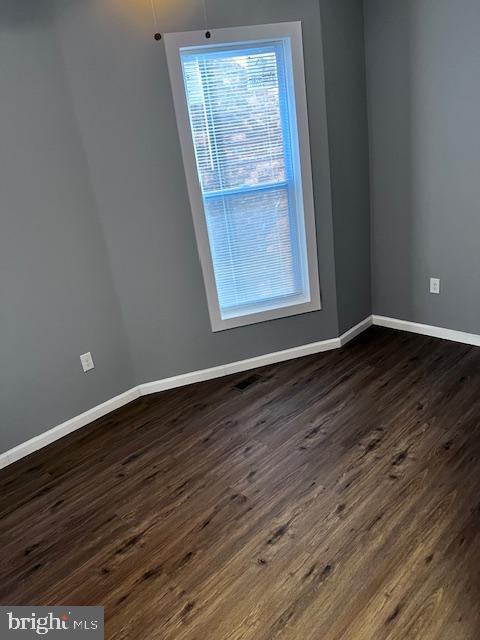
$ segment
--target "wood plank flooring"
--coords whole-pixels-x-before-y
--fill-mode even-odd
[[[374,327],[342,349],[143,398],[0,472],[0,604],[102,604],[105,608],[107,638],[122,640],[479,640],[480,631],[480,349]]]

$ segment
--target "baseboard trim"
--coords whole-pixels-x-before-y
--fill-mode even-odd
[[[368,317],[340,336],[340,337],[303,345],[227,364],[148,383],[139,385],[140,395],[146,395],[199,382],[221,377],[280,362],[339,348],[372,325],[371,317]]]
[[[292,359],[312,354],[339,348],[341,345],[341,338],[336,338],[292,348],[218,366],[139,385],[140,395],[147,395],[191,384],[225,376]]]
[[[96,420],[138,398],[140,394],[138,388],[135,387],[91,409],[86,411],[47,431],[25,442],[18,445],[4,453],[0,454],[0,469],[36,451],[61,438],[87,425]]]
[[[367,329],[372,325],[372,316],[368,316],[368,317],[350,329],[340,336],[340,340],[341,346],[343,346]]]
[[[0,469],[7,466],[61,438],[105,415],[123,406],[139,397],[191,384],[225,376],[272,364],[339,348],[344,345],[372,325],[372,318],[369,316],[339,337],[308,344],[214,367],[139,385],[57,426],[19,445],[0,455]]]
[[[469,333],[372,314],[337,338],[312,343],[247,359],[139,385],[5,452],[0,454],[0,469],[7,466],[113,411],[125,405],[139,397],[194,383],[221,377],[304,356],[340,348],[372,325],[385,327],[476,346],[480,346],[480,335]]]
[[[470,345],[480,346],[480,335],[429,325],[377,315],[373,315],[372,318],[373,325],[429,336]]]
[[[11,462],[8,455],[8,451],[4,453],[0,454],[0,469],[1,469],[11,464]]]

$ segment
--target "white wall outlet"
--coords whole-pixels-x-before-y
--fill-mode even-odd
[[[440,294],[440,279],[438,278],[430,278],[430,293],[435,294]]]
[[[94,364],[92,356],[90,352],[83,354],[80,356],[81,364],[82,362],[83,371],[86,372],[94,368]]]

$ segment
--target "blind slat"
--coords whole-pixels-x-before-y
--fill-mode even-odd
[[[296,219],[295,186],[293,179],[291,141],[288,105],[289,101],[283,43],[264,43],[254,47],[214,49],[182,53],[182,64],[189,115],[200,183],[204,197],[204,207],[220,309],[225,312],[244,306],[264,305],[270,300],[286,299],[304,293]]]

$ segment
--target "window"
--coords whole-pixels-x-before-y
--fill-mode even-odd
[[[300,22],[279,24],[215,30],[207,40],[204,31],[166,35],[166,48],[191,205],[213,331],[320,309],[320,304],[310,159]]]

